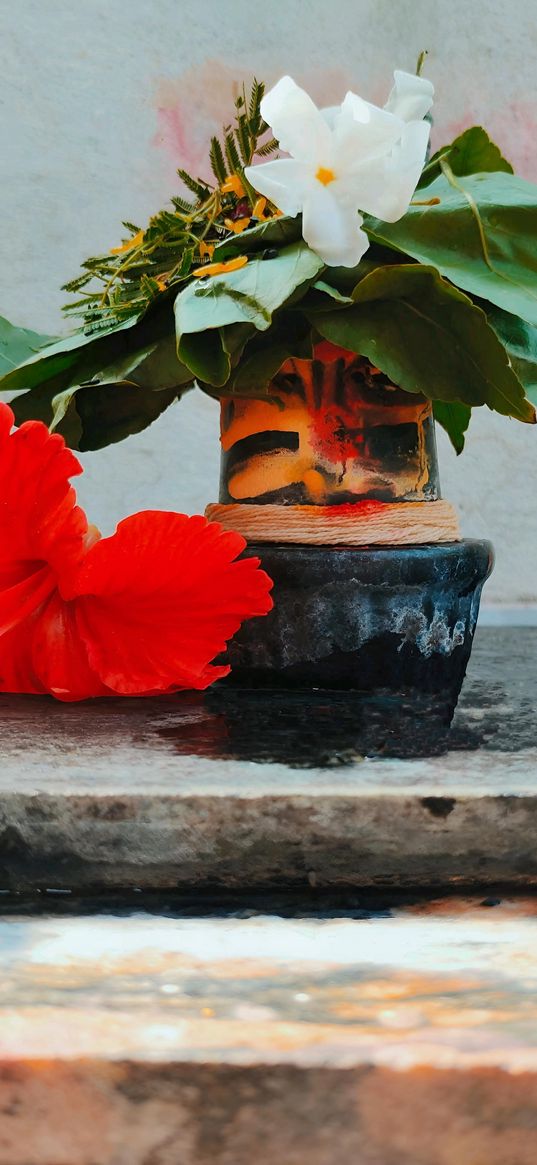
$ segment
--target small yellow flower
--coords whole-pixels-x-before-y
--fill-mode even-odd
[[[144,238],[144,231],[140,230],[131,238],[121,246],[111,249],[110,254],[117,255],[128,252],[136,247],[140,246]]]
[[[267,201],[266,198],[261,197],[256,200],[253,210],[253,217],[260,219],[263,217],[265,210]]]
[[[238,199],[245,196],[245,190],[241,178],[236,174],[230,174],[221,185],[221,193],[234,193]]]
[[[165,291],[167,286],[165,282],[161,279],[157,277],[156,282],[159,290],[161,291]]]
[[[192,271],[192,275],[198,278],[208,276],[214,276],[227,273],[242,268],[247,264],[248,260],[247,256],[239,256],[231,260],[205,265]]]
[[[202,240],[199,245],[199,254],[202,259],[206,257],[211,258],[214,252],[214,244],[207,243]]]
[[[250,218],[248,217],[244,217],[234,220],[227,218],[223,221],[226,228],[234,233],[240,233],[249,226]]]

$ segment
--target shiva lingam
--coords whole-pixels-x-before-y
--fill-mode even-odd
[[[454,710],[470,654],[482,587],[492,568],[492,548],[488,542],[461,539],[455,507],[441,498],[432,402],[400,389],[366,359],[324,343],[317,345],[314,360],[288,359],[272,381],[270,395],[263,400],[224,398],[221,403],[221,478],[219,503],[208,506],[207,517],[243,534],[249,543],[246,554],[258,556],[274,581],[274,610],[265,619],[246,622],[227,652],[233,683],[248,686],[342,688],[403,697],[421,695],[449,722]]]

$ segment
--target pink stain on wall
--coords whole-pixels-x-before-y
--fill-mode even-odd
[[[162,150],[166,160],[165,171],[171,189],[177,186],[176,169],[181,166],[202,177],[209,177],[208,146],[211,135],[220,133],[223,124],[233,120],[235,99],[244,83],[248,91],[252,78],[251,70],[225,64],[217,60],[207,60],[204,64],[188,70],[179,77],[161,81],[156,88],[157,131],[153,140],[154,146]],[[432,135],[433,150],[445,144],[471,125],[482,124],[522,177],[537,181],[537,158],[535,147],[537,136],[537,116],[534,108],[529,102],[515,100],[498,109],[495,102],[487,97],[488,85],[478,86],[476,99],[464,112],[451,120],[443,117],[446,103],[439,98]],[[321,107],[340,102],[348,88],[363,92],[357,75],[340,69],[327,69],[320,72],[296,72],[295,79],[306,88]],[[385,85],[380,80],[374,91],[362,94],[381,105],[385,101],[392,80],[387,76]],[[264,77],[269,88],[278,78],[279,74],[275,72]]]
[[[231,67],[215,60],[209,60],[201,66],[188,70],[176,79],[167,79],[159,82],[156,91],[157,130],[152,144],[164,151],[170,164],[170,182],[179,166],[203,177],[209,177],[210,173],[207,159],[210,136],[221,133],[222,125],[233,121],[235,100],[244,82],[247,92],[253,79],[251,70]],[[342,99],[345,93],[357,81],[335,69],[307,74],[297,73],[295,79],[306,88],[320,105],[332,104]],[[264,78],[269,88],[279,77],[275,73]]]
[[[511,162],[516,173],[531,181],[537,182],[537,118],[534,106],[527,102],[513,101],[502,110],[492,109],[484,118],[470,108],[461,118],[444,124],[439,128],[435,127],[432,134],[433,148],[436,149],[450,141],[472,125],[481,124],[500,148],[505,157]]]

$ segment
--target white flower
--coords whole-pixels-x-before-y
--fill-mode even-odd
[[[246,168],[246,177],[256,191],[268,198],[287,215],[294,216],[302,211],[304,239],[327,265],[355,266],[368,248],[369,239],[361,227],[363,220],[361,211],[393,223],[404,214],[412,197],[424,163],[430,128],[423,118],[432,106],[434,89],[430,81],[415,75],[396,70],[394,86],[384,110],[348,92],[341,106],[319,110],[308,95],[288,76],[282,78],[262,100],[261,111],[283,150],[291,156]]]

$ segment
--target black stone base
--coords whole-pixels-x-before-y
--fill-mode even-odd
[[[247,687],[342,689],[412,701],[417,699],[442,721],[448,724],[454,711],[469,658],[483,584],[492,570],[493,556],[490,542],[466,540],[458,543],[392,548],[338,548],[269,544],[250,545],[244,554],[260,557],[263,566],[274,581],[274,610],[266,617],[247,621],[231,644],[225,657],[233,669],[229,684]]]

